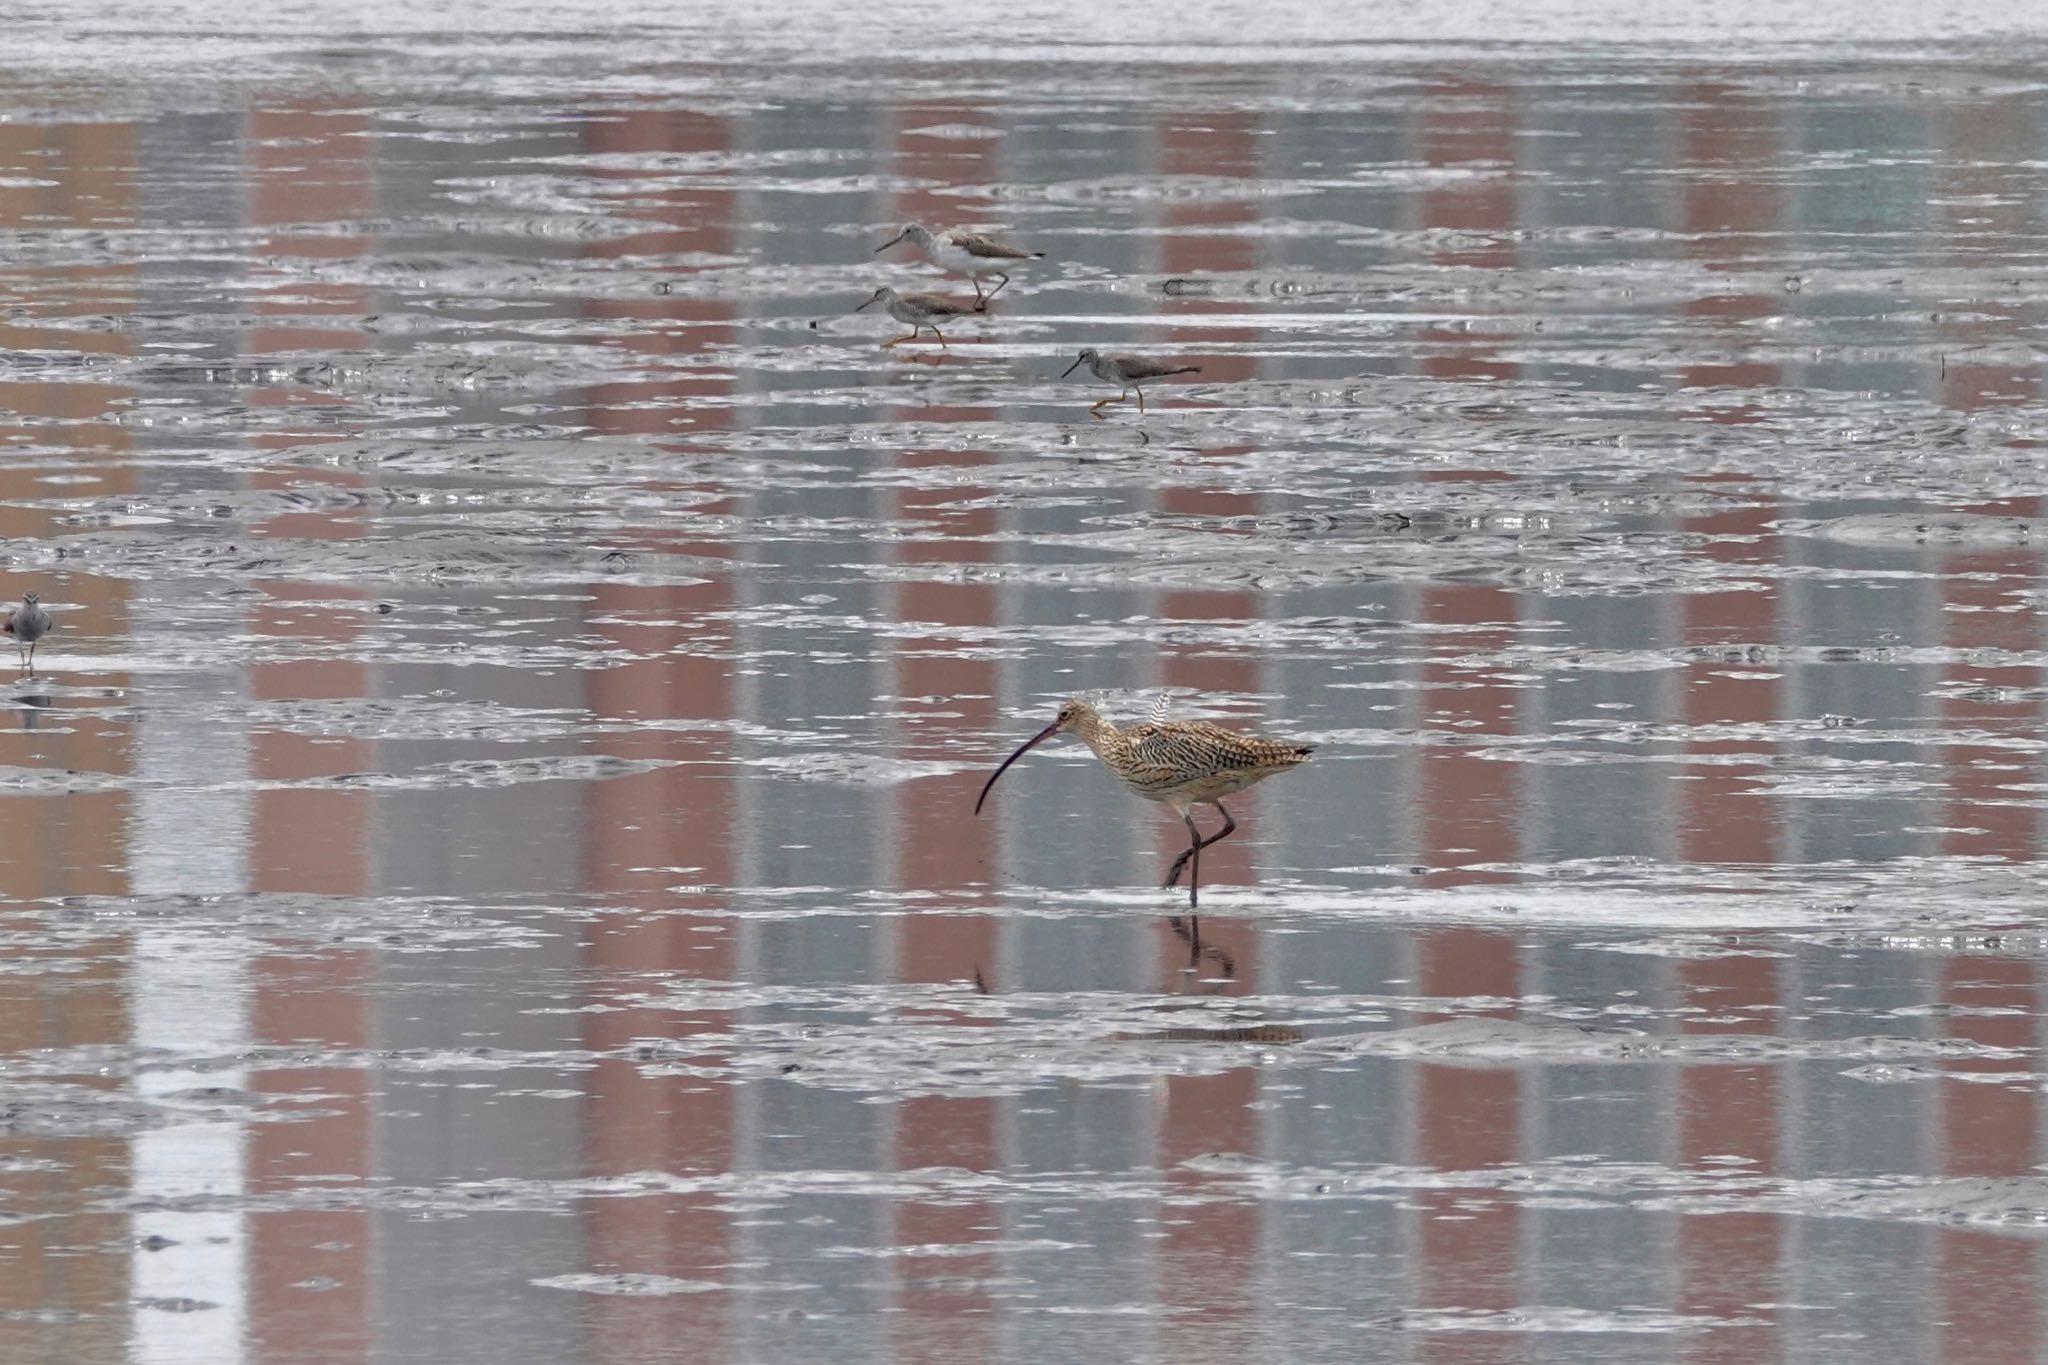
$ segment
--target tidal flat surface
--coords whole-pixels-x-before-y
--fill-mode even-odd
[[[26,6],[0,49],[0,599],[36,589],[59,621],[30,678],[0,680],[0,1361],[626,1365],[644,1362],[2039,1362],[2048,1336],[2043,1067],[2048,546],[2048,22],[1884,3],[1674,19],[1645,6],[1268,7],[1260,30],[1213,4],[1133,29],[1078,3],[1027,4],[1000,36],[928,7],[627,6],[482,7],[470,29],[423,11]],[[1067,740],[1032,753],[973,815],[980,783],[1071,694],[1315,743],[1314,760],[1232,803],[1243,829],[1204,855],[1201,917],[1156,883],[1186,835]],[[885,241],[908,221],[995,227],[1046,256],[937,347],[853,307],[880,285],[972,295]],[[1092,420],[1102,385],[1060,373],[1084,345],[1201,365]]]

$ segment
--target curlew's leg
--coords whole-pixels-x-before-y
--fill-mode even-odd
[[[983,301],[984,306],[994,298],[1010,281],[1010,277],[1000,272],[994,272],[996,278],[1000,281],[995,288],[989,291]]]
[[[943,336],[935,325],[929,326],[929,330],[933,331],[934,335],[939,341],[943,349],[950,349]]]
[[[882,344],[881,349],[890,349],[903,342],[915,340],[917,333],[914,329],[912,333],[905,336],[895,338]]]
[[[1186,854],[1193,861],[1190,873],[1190,904],[1191,912],[1198,904],[1198,892],[1200,852],[1204,842],[1198,827],[1193,819],[1191,808],[1182,812],[1184,821],[1190,832],[1192,843]]]
[[[1199,847],[1207,847],[1220,841],[1236,830],[1236,823],[1227,810],[1219,802],[1212,803],[1223,817],[1225,822],[1224,826],[1214,835],[1199,840]],[[1172,865],[1163,886],[1170,888],[1175,885],[1182,868],[1195,854],[1195,850],[1191,849],[1183,852]]]
[[[1105,398],[1092,405],[1089,411],[1092,416],[1098,419],[1103,419],[1102,409],[1107,406],[1125,401],[1125,395],[1121,394],[1115,398]]]
[[[1138,403],[1141,414],[1146,411],[1144,397],[1143,399],[1142,388],[1134,386],[1133,390],[1137,395]]]

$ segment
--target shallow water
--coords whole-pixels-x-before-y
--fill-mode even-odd
[[[1155,43],[1068,3],[1031,7],[1001,44],[921,8],[872,6],[873,25],[782,24],[725,4],[654,17],[587,2],[508,14],[498,37],[445,32],[394,6],[339,30],[308,11],[27,9],[0,81],[0,590],[39,589],[60,623],[0,713],[0,1361],[1518,1361],[2039,1359],[2047,1280],[2041,974],[2048,952],[2043,328],[2048,321],[2048,37],[1984,15],[1836,7],[1687,29],[1594,2],[1519,18],[1469,4],[1373,21],[1282,4],[1242,43],[1213,5]],[[1243,831],[1204,856],[1201,917],[1156,883],[1186,835],[1066,740],[1018,764],[974,817],[987,772],[1071,694],[1315,742],[1314,760],[1231,803]],[[937,348],[851,309],[878,284],[967,292],[880,243],[909,219],[997,225],[1048,256]],[[1100,385],[1058,375],[1085,344],[1187,358],[1203,371],[1091,420]]]

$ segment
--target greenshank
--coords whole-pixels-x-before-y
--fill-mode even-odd
[[[1010,281],[1008,270],[1030,260],[1042,258],[1045,253],[1025,250],[995,237],[958,228],[949,228],[935,233],[919,224],[907,224],[894,238],[875,249],[877,253],[906,240],[929,262],[947,272],[966,275],[974,285],[978,306],[983,308]],[[984,296],[980,286],[983,278],[995,278],[1000,282]]]
[[[931,330],[942,346],[950,349],[936,323],[940,320],[972,314],[977,309],[936,295],[924,294],[902,294],[890,287],[885,286],[877,289],[869,299],[853,311],[857,312],[879,302],[893,318],[912,329],[910,334],[883,343],[884,350],[906,341],[914,340],[921,330]]]
[[[22,606],[11,611],[0,624],[0,633],[15,639],[23,669],[33,678],[33,658],[37,642],[47,634],[54,624],[52,618],[39,604],[39,596],[35,591],[25,593]]]
[[[1119,386],[1120,392],[1116,398],[1106,398],[1091,406],[1090,414],[1099,419],[1103,416],[1102,408],[1125,400],[1135,391],[1141,413],[1145,411],[1142,382],[1174,375],[1200,373],[1200,367],[1191,365],[1175,365],[1127,355],[1113,356],[1089,348],[1081,351],[1076,359],[1060,377],[1065,377],[1084,364],[1100,379]]]

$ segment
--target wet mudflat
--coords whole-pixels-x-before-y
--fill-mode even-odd
[[[1821,40],[1828,10],[1616,43],[1593,5],[1521,29],[1475,7],[1372,35],[1286,8],[1274,43],[1222,48],[1230,20],[1197,7],[1179,48],[1055,4],[993,44],[908,7],[787,29],[721,6],[657,18],[595,4],[519,14],[496,39],[437,30],[396,9],[357,29],[187,11],[28,21],[0,58],[0,596],[39,590],[58,627],[0,698],[0,1360],[210,1362],[2018,1360],[2040,1357],[2048,1218],[2041,1041],[2048,913],[2043,343],[2048,314],[2048,39],[1859,10],[1855,42]],[[1316,743],[1314,760],[1231,803],[1243,830],[1204,854],[1202,915],[1155,884],[1186,835],[1067,740],[1013,767],[977,820],[981,781],[1070,694]],[[908,222],[989,225],[1048,255],[937,347],[853,307],[880,285],[972,295],[884,241]],[[1091,421],[1083,345],[1201,365]]]

